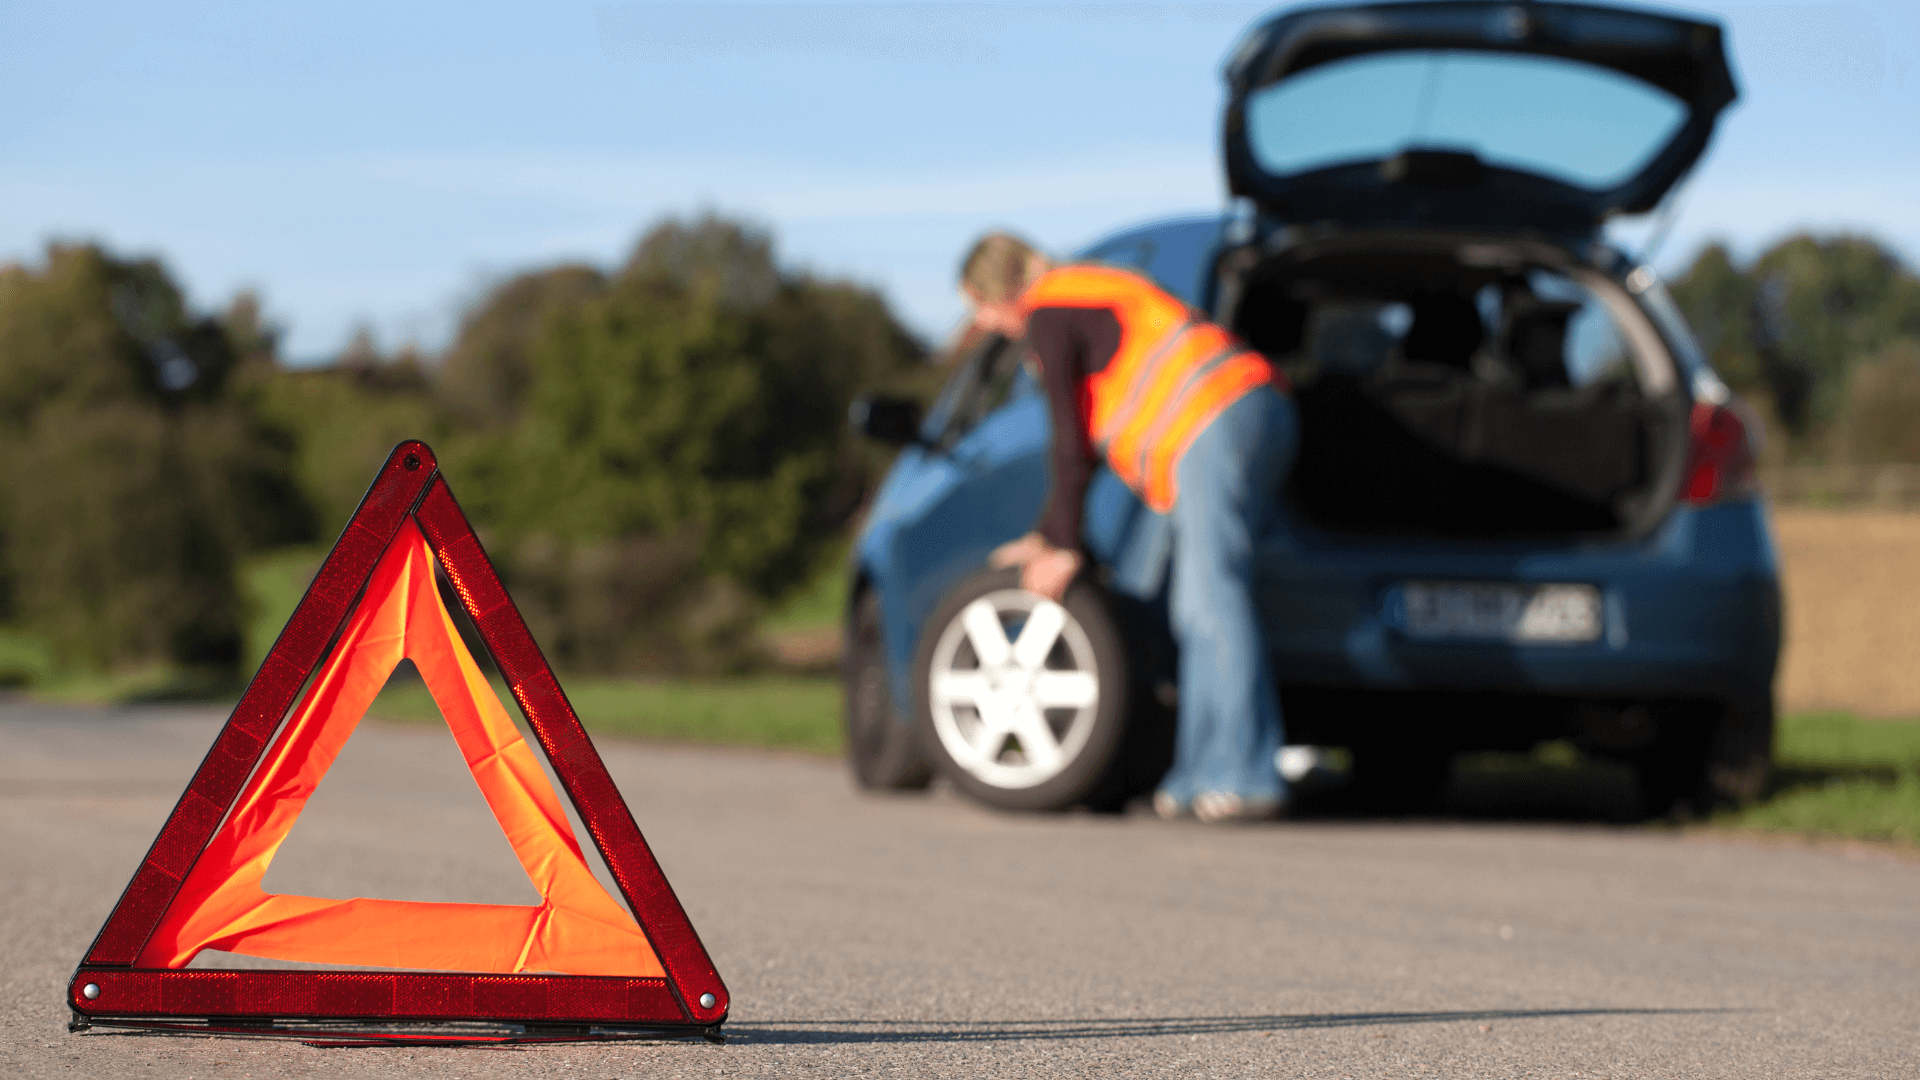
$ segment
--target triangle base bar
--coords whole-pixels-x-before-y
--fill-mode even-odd
[[[356,1048],[410,1046],[493,1046],[519,1044],[684,1040],[699,1037],[719,1045],[728,1041],[718,1025],[695,1029],[684,1025],[636,1025],[593,1023],[532,1023],[521,1021],[415,1021],[379,1019],[347,1020],[333,1018],[131,1017],[89,1017],[76,1012],[67,1029],[71,1032],[88,1031],[95,1027],[224,1037],[298,1040],[317,1048]]]
[[[249,969],[245,970],[95,968],[82,966],[70,988],[69,1006],[93,1023],[112,1024],[116,1019],[193,1018],[212,1020],[394,1021],[473,1022],[629,1026],[688,1029],[685,1016],[664,978]]]
[[[298,1039],[321,1048],[482,1045],[702,1038],[718,1044],[726,1041],[718,1025],[688,1025],[663,979],[564,976],[286,970],[191,970],[82,967],[73,985],[71,1033],[99,1027],[238,1037]],[[95,987],[96,998],[86,999],[87,987]]]
[[[531,1024],[518,1022],[360,1021],[296,1018],[249,1019],[211,1018],[203,1021],[183,1018],[89,1018],[77,1014],[68,1031],[83,1032],[94,1027],[242,1038],[294,1039],[316,1048],[353,1048],[411,1046],[490,1046],[518,1044],[685,1040],[699,1037],[719,1045],[728,1041],[718,1025],[693,1029],[685,1025],[639,1026],[592,1024]]]

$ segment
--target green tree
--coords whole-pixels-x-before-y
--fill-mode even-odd
[[[1889,345],[1873,358],[1852,367],[1846,395],[1832,433],[1833,457],[1844,463],[1865,464],[1895,463],[1920,464],[1920,338],[1904,338]]]
[[[9,618],[46,637],[64,663],[93,669],[162,661],[229,668],[238,658],[245,612],[235,576],[236,561],[247,548],[300,532],[302,508],[292,485],[284,439],[237,391],[246,361],[219,320],[194,317],[158,261],[118,261],[92,245],[52,246],[39,269],[13,264],[0,269],[0,454],[10,465],[0,476],[0,535]]]
[[[1754,350],[1751,331],[1756,297],[1754,286],[1723,244],[1713,243],[1702,249],[1685,273],[1671,284],[1671,292],[1686,314],[1695,333],[1720,375],[1732,388],[1744,394],[1771,392]]]
[[[532,352],[549,315],[604,295],[608,284],[602,272],[587,266],[565,265],[542,271],[521,274],[500,285],[466,316],[452,345],[440,359],[434,379],[438,402],[451,426],[461,431],[509,425],[518,419],[533,382]]]
[[[1772,247],[1744,268],[1736,264],[1723,245],[1708,245],[1673,285],[1673,292],[1724,378],[1737,390],[1767,402],[1798,446],[1809,453],[1826,441],[1825,432],[1843,415],[1853,370],[1904,338],[1920,336],[1920,279],[1885,246],[1866,237],[1796,235]]]
[[[449,430],[439,419],[430,372],[421,357],[407,349],[394,356],[381,355],[364,333],[334,365],[296,368],[275,365],[248,387],[254,406],[280,428],[292,433],[292,470],[306,501],[313,507],[313,535],[329,541],[346,525],[373,477],[395,444],[407,438],[435,440]]]
[[[482,355],[468,334],[496,342],[522,340],[491,328],[532,325],[527,310],[544,309],[524,353],[500,347],[484,369],[528,373],[517,409],[490,407],[498,426],[457,441],[456,494],[491,535],[517,592],[540,610],[528,616],[568,663],[584,667],[691,666],[740,645],[756,606],[803,582],[835,542],[854,501],[841,491],[850,456],[844,417],[852,393],[917,365],[925,353],[870,290],[780,270],[765,234],[721,219],[661,224],[642,239],[625,268],[596,294],[584,279],[529,275],[509,283],[472,317],[452,356]],[[632,610],[612,611],[605,599],[623,595],[635,600]],[[441,376],[474,382],[474,365]]]

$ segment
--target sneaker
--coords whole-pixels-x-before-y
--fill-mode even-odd
[[[1189,806],[1166,791],[1156,791],[1152,798],[1152,806],[1156,815],[1163,820],[1174,820],[1187,816],[1190,810]]]
[[[1248,798],[1235,793],[1217,792],[1205,792],[1195,797],[1192,808],[1197,819],[1203,823],[1220,824],[1266,821],[1278,817],[1286,805],[1286,799],[1279,797]]]

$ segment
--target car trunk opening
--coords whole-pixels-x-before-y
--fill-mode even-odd
[[[1376,238],[1362,246],[1333,244],[1272,258],[1248,272],[1224,314],[1238,333],[1277,362],[1292,380],[1302,426],[1300,451],[1284,497],[1296,516],[1331,531],[1370,535],[1481,538],[1634,532],[1659,520],[1677,497],[1688,453],[1686,393],[1661,339],[1624,290],[1603,275],[1574,266],[1544,246],[1381,242]]]

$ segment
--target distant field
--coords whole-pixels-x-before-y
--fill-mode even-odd
[[[1778,686],[1782,708],[1788,711],[1843,710],[1871,717],[1920,717],[1920,573],[1920,513],[1785,508],[1774,513],[1786,594],[1786,640]]]

